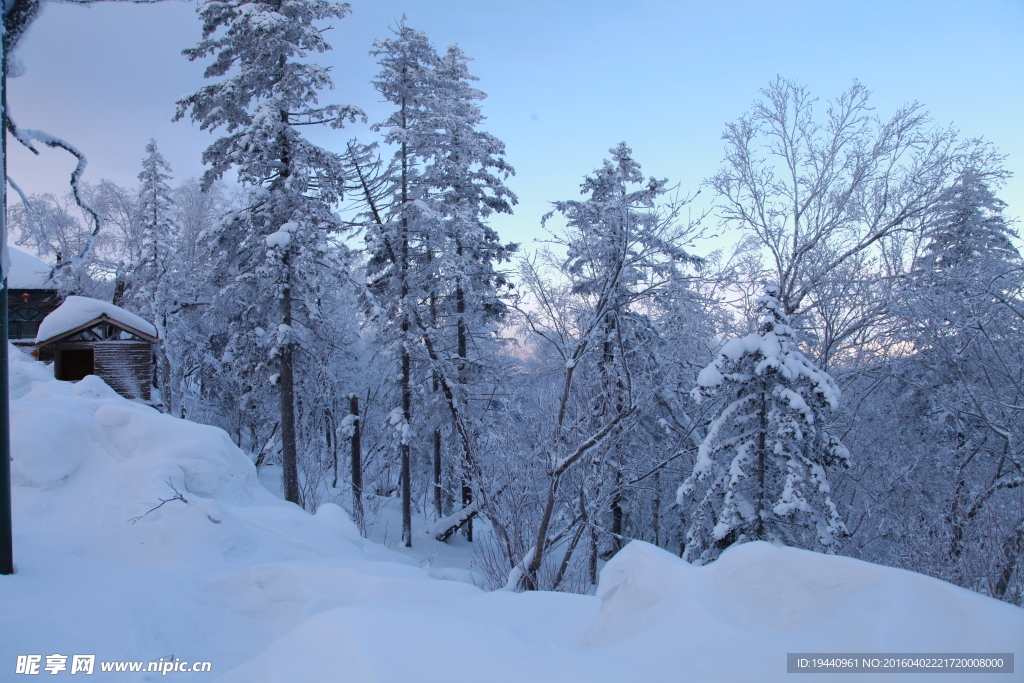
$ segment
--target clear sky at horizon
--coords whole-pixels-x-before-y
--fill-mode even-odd
[[[1016,175],[1000,193],[1012,216],[1024,216],[1024,144],[1020,118],[1024,106],[1024,0],[922,0],[845,2],[801,0],[707,2],[646,0],[624,3],[568,1],[474,2],[467,0],[354,0],[350,17],[335,22],[327,38],[335,49],[316,60],[331,65],[336,90],[324,94],[322,102],[347,102],[364,108],[373,123],[388,113],[369,81],[378,70],[369,49],[404,13],[410,26],[425,31],[439,48],[454,42],[475,60],[470,66],[484,92],[485,129],[504,141],[517,175],[508,182],[521,201],[514,215],[493,221],[504,239],[525,242],[543,236],[538,223],[552,201],[577,197],[582,176],[598,166],[613,145],[626,140],[647,174],[669,178],[691,193],[718,168],[722,157],[721,127],[746,111],[764,86],[778,74],[801,83],[822,100],[837,96],[856,78],[872,90],[877,113],[886,117],[907,101],[923,102],[937,124],[957,126],[965,137],[985,137],[1008,156],[1006,166]],[[88,182],[108,178],[122,185],[134,185],[147,139],[154,137],[179,178],[202,174],[201,152],[215,137],[185,122],[171,123],[177,99],[203,85],[203,64],[189,62],[179,53],[197,41],[200,30],[194,3],[174,0],[148,5],[101,3],[86,7],[49,2],[19,50],[28,72],[10,83],[10,112],[20,126],[46,130],[75,144],[89,157]],[[28,192],[62,190],[73,164],[64,152],[49,149],[36,158],[10,142],[9,175]],[[369,126],[357,125],[347,130],[316,133],[318,143],[340,150],[348,138],[373,139]]]

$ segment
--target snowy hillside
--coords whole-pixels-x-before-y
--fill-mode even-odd
[[[211,661],[211,674],[169,673],[166,678],[233,682],[580,681],[779,681],[793,679],[786,672],[786,652],[1015,652],[1018,674],[974,677],[986,681],[1024,680],[1024,611],[940,581],[901,570],[760,543],[734,546],[708,567],[695,567],[649,544],[632,542],[604,567],[597,596],[544,593],[485,592],[465,582],[438,579],[406,557],[364,539],[340,507],[326,503],[312,516],[265,491],[252,464],[221,430],[172,418],[120,397],[94,376],[73,384],[53,380],[48,369],[12,348],[11,382],[16,576],[0,578],[0,680],[12,680],[18,655],[42,654],[41,675],[48,655],[96,654],[96,672],[86,680],[135,681],[165,680],[161,673],[101,673],[100,661]],[[927,675],[846,676],[841,680],[924,681]],[[938,678],[949,683],[973,678],[949,674]],[[71,676],[70,667],[52,679]]]

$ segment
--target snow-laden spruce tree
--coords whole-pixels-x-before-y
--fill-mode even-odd
[[[423,135],[424,143],[418,152],[424,156],[423,182],[443,219],[440,239],[432,240],[438,281],[447,285],[442,295],[447,304],[441,314],[453,318],[460,374],[465,374],[471,337],[489,321],[502,317],[507,307],[497,294],[508,284],[507,276],[496,269],[496,265],[506,260],[516,245],[502,244],[497,233],[485,221],[493,213],[511,213],[517,197],[503,183],[514,171],[504,157],[506,145],[494,136],[477,128],[484,119],[478,103],[487,96],[470,84],[478,78],[468,72],[468,57],[454,44],[436,62],[437,93],[428,102],[429,120],[424,121],[426,130],[437,129],[442,135]]]
[[[846,530],[830,494],[826,468],[836,465],[848,466],[849,452],[826,429],[826,411],[838,407],[839,388],[828,374],[818,369],[798,350],[788,320],[777,297],[779,288],[769,284],[757,302],[763,311],[759,331],[725,342],[716,360],[699,374],[694,398],[720,397],[723,408],[708,428],[693,471],[677,492],[677,501],[690,521],[684,558],[700,565],[714,560],[727,546],[755,540],[775,541],[803,548],[832,551]]]
[[[159,337],[165,342],[157,347],[159,382],[165,410],[170,406],[170,354],[175,352],[167,342],[168,321],[173,307],[174,275],[180,271],[176,263],[177,228],[174,224],[173,192],[168,182],[171,178],[171,168],[159,151],[155,140],[151,139],[146,146],[142,170],[138,176],[140,182],[136,210],[141,240],[139,261],[133,266],[127,301],[128,306],[156,326]]]
[[[429,238],[439,230],[439,215],[424,201],[426,189],[420,181],[420,147],[423,143],[420,122],[426,115],[426,102],[436,91],[433,69],[436,65],[436,53],[425,34],[406,26],[404,20],[394,32],[394,37],[376,40],[371,54],[379,57],[381,71],[372,84],[396,108],[386,120],[374,128],[387,131],[384,141],[396,147],[394,162],[380,184],[382,193],[376,197],[367,190],[365,196],[368,207],[365,236],[367,241],[369,286],[378,304],[381,341],[392,349],[399,363],[398,384],[400,406],[394,409],[389,422],[396,428],[400,466],[403,529],[402,534],[406,547],[412,544],[411,517],[412,494],[411,455],[413,412],[413,355],[422,348],[419,333],[422,328],[420,306],[429,296],[423,265],[427,260]],[[357,174],[362,179],[363,171],[355,161]]]
[[[496,267],[513,247],[502,244],[486,220],[493,212],[510,212],[516,198],[502,182],[513,171],[504,158],[504,144],[476,127],[484,120],[477,103],[485,94],[472,87],[465,54],[453,45],[440,57],[425,33],[409,27],[403,20],[389,37],[375,41],[373,52],[382,68],[373,85],[395,108],[387,119],[376,126],[396,152],[390,165],[369,182],[373,169],[365,150],[348,155],[365,197],[369,285],[379,305],[380,341],[392,348],[399,366],[398,401],[394,416],[402,474],[403,536],[411,544],[411,451],[417,428],[433,427],[433,479],[435,515],[442,514],[442,425],[454,438],[454,451],[462,455],[447,469],[460,473],[462,505],[472,504],[473,444],[467,398],[468,386],[484,372],[495,322],[506,311],[498,293],[508,282]],[[427,382],[433,396],[425,396],[420,407],[413,405],[414,385]],[[414,413],[433,413],[429,421],[418,419],[414,426]],[[427,400],[437,404],[428,410]]]
[[[300,501],[296,446],[295,358],[301,339],[325,323],[319,303],[337,289],[329,280],[345,271],[343,250],[331,238],[343,225],[330,208],[340,197],[345,169],[339,157],[309,142],[300,131],[306,125],[340,126],[362,114],[351,106],[318,106],[318,92],[332,85],[326,68],[308,61],[308,55],[329,49],[318,21],[346,16],[350,6],[325,0],[208,0],[197,8],[203,22],[202,41],[183,53],[191,60],[213,57],[204,76],[221,79],[178,101],[177,119],[188,116],[203,129],[224,129],[225,134],[207,149],[202,160],[211,166],[203,176],[207,187],[235,167],[240,183],[252,189],[248,205],[202,236],[213,255],[211,281],[213,300],[208,315],[223,323],[225,330],[209,353],[220,375],[234,379],[240,410],[256,410],[267,405],[268,394],[276,384],[285,498],[296,503]]]
[[[554,210],[543,218],[555,243],[565,247],[565,257],[555,260],[565,290],[548,282],[530,261],[523,262],[523,289],[535,303],[519,308],[523,319],[543,351],[551,352],[560,385],[543,411],[553,419],[540,422],[551,431],[538,444],[537,460],[547,464],[543,477],[547,486],[545,505],[536,518],[514,521],[526,527],[533,544],[523,557],[511,557],[513,584],[526,589],[549,588],[561,582],[578,543],[584,543],[589,580],[595,582],[600,541],[610,555],[627,539],[626,519],[642,515],[631,502],[630,480],[646,481],[655,457],[649,443],[665,434],[657,421],[664,416],[656,397],[660,371],[654,356],[658,330],[650,316],[656,299],[686,279],[685,268],[697,262],[681,246],[695,237],[697,226],[679,221],[679,211],[685,202],[666,200],[668,181],[645,177],[630,148],[624,142],[610,149],[610,158],[581,182],[581,199],[554,202]],[[562,538],[569,538],[559,570],[550,582],[541,569]],[[556,214],[565,227],[551,227]]]
[[[995,196],[990,184],[1004,181],[1006,174],[985,173],[975,167],[968,167],[944,194],[925,230],[926,243],[923,256],[915,264],[927,281],[934,285],[942,282],[947,290],[958,287],[960,296],[979,285],[992,291],[1010,289],[1020,284],[1022,260],[1014,242],[1018,237],[1003,212],[1007,204]]]
[[[506,314],[506,306],[500,295],[510,287],[507,276],[496,268],[517,246],[501,243],[497,232],[486,223],[492,213],[511,213],[517,198],[503,182],[514,171],[504,158],[505,144],[491,134],[477,129],[484,119],[477,102],[486,96],[470,84],[477,79],[468,72],[468,57],[454,44],[437,60],[434,69],[436,92],[426,103],[427,115],[421,123],[419,152],[424,162],[422,179],[430,205],[441,215],[441,229],[427,238],[430,262],[430,344],[428,354],[443,402],[448,404],[449,417],[458,423],[450,430],[461,435],[454,450],[462,455],[449,469],[459,473],[462,507],[474,506],[474,488],[480,487],[468,421],[482,417],[471,413],[470,391],[485,392],[495,370],[494,325]],[[440,449],[435,448],[434,491],[442,491]],[[472,519],[464,527],[468,539],[472,540]],[[435,447],[439,442],[439,426],[435,426]]]
[[[902,303],[908,339],[913,340],[915,352],[899,376],[922,406],[921,418],[928,421],[928,453],[937,470],[928,488],[944,492],[925,503],[935,511],[927,515],[945,521],[928,547],[914,556],[939,577],[1017,603],[1012,586],[1021,582],[1019,565],[1024,543],[1024,507],[1018,491],[1024,487],[1024,460],[1015,446],[1024,436],[1024,419],[1020,407],[1024,398],[1024,336],[1021,325],[1024,261],[1014,245],[1017,236],[1003,212],[1005,205],[992,190],[1009,174],[986,172],[970,165],[945,193],[925,231],[926,244],[912,274]]]
[[[631,150],[623,141],[609,150],[611,156],[580,185],[586,200],[554,201],[554,210],[543,218],[546,224],[557,212],[567,223],[563,234],[554,238],[566,246],[566,257],[560,267],[574,294],[581,296],[591,307],[585,315],[594,317],[593,345],[595,360],[591,382],[597,383],[591,430],[595,430],[657,384],[656,371],[650,357],[656,336],[650,318],[638,303],[649,304],[671,284],[678,285],[684,278],[685,269],[699,262],[681,246],[694,238],[697,226],[679,224],[678,215],[685,202],[667,200],[670,190],[667,179],[645,178]],[[627,462],[648,451],[629,442],[609,447],[602,456],[604,471],[595,473],[609,500],[611,553],[619,549],[623,543],[625,509],[629,506],[622,484]],[[591,567],[596,573],[596,534],[591,535]],[[654,421],[654,410],[645,417]],[[638,437],[643,429],[632,430]],[[594,511],[599,519],[604,511]]]

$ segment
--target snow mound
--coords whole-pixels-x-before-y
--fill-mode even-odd
[[[35,360],[13,344],[8,343],[9,374],[8,378],[10,399],[16,399],[21,398],[33,388],[33,382],[49,382],[54,380],[52,367]]]
[[[39,488],[76,484],[76,474],[86,461],[93,475],[83,474],[91,488],[104,491],[104,507],[145,505],[156,493],[143,491],[145,487],[181,488],[181,492],[241,505],[269,499],[269,495],[257,484],[255,471],[250,461],[220,429],[172,418],[144,405],[123,399],[99,378],[91,375],[77,383],[30,380],[31,388],[23,393],[27,377],[45,377],[41,363],[24,362],[22,353],[11,348],[13,384],[22,396],[11,403],[12,477],[16,485]]]
[[[10,345],[12,465],[16,575],[0,578],[0,667],[24,653],[95,653],[98,661],[155,661],[162,657],[213,662],[213,672],[190,678],[209,681],[260,655],[273,641],[321,611],[378,600],[400,600],[408,604],[443,601],[481,592],[469,584],[437,580],[402,556],[364,540],[342,508],[325,503],[314,516],[269,494],[258,482],[254,465],[220,429],[180,420],[119,396],[94,375],[73,384],[54,380],[48,368]],[[96,680],[157,680],[149,676],[102,675],[97,668]]]
[[[8,245],[8,252],[10,256],[11,266],[8,276],[8,290],[37,289],[56,289],[57,285],[51,278],[52,267],[39,259],[15,247]]]
[[[128,327],[153,337],[157,336],[157,330],[151,323],[136,315],[111,303],[81,296],[68,296],[63,303],[40,323],[36,343],[48,340],[86,324],[104,315]]]
[[[580,641],[580,648],[652,662],[667,676],[671,671],[688,670],[696,680],[787,680],[786,659],[787,652],[856,652],[879,653],[908,652],[1014,652],[1024,643],[1024,611],[942,581],[908,571],[761,542],[743,544],[727,549],[716,562],[698,568],[653,545],[633,540],[603,568],[597,593],[602,605]],[[900,674],[879,674],[878,680],[900,681]],[[654,680],[664,680],[654,671],[650,672]],[[969,680],[949,674],[951,680]],[[867,674],[857,680],[874,680]]]

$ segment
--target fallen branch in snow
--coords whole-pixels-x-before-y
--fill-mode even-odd
[[[466,523],[481,512],[484,500],[479,496],[476,501],[447,516],[437,520],[425,530],[425,534],[432,536],[438,541],[444,542]],[[492,495],[495,497],[500,495],[505,487],[501,487]]]
[[[160,503],[146,512],[144,514],[129,520],[132,524],[134,524],[152,512],[158,509],[167,503],[175,500],[179,500],[186,504],[188,504],[182,493],[178,491],[169,478],[166,481],[167,484],[176,495],[167,499],[159,499]]]
[[[508,591],[516,591],[520,589],[525,573],[524,567],[532,564],[536,549],[534,545],[526,554],[512,569],[509,574],[506,584],[499,590]]]
[[[443,542],[448,540],[456,531],[480,512],[480,499],[470,505],[465,507],[450,515],[440,519],[426,529],[426,534],[432,536],[435,540]]]

